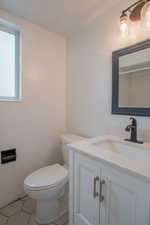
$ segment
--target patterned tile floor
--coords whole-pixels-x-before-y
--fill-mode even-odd
[[[16,201],[16,202],[9,205],[5,207],[0,209],[0,225],[38,225],[35,221],[34,219],[35,207],[36,206],[35,201],[27,197],[26,197],[21,200]],[[58,220],[53,223],[49,224],[52,225],[68,225],[68,214],[66,214]]]

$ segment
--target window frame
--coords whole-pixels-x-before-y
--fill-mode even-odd
[[[21,79],[20,62],[20,30],[17,26],[10,24],[6,22],[6,25],[4,21],[0,21],[0,31],[3,31],[14,35],[15,37],[15,96],[13,97],[5,96],[1,96],[0,94],[0,101],[20,101],[22,100],[21,83]]]

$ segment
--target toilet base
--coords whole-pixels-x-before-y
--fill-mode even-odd
[[[59,213],[59,208],[58,201],[56,199],[52,200],[51,198],[51,201],[37,201],[36,215],[35,220],[40,224],[48,224],[55,220],[57,217],[58,219]]]
[[[59,201],[56,201],[56,199],[53,201],[44,201],[40,202],[42,201],[37,201],[37,208],[35,217],[35,221],[39,224],[41,225],[44,224],[44,225],[46,224],[50,224],[51,222],[55,222],[57,220],[65,214],[67,213],[68,209],[68,207],[64,208],[66,209],[60,210],[59,203]]]

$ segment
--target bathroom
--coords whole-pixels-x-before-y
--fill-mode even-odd
[[[20,94],[16,100],[0,98],[0,151],[11,149],[16,149],[16,161],[0,165],[0,225],[33,225],[41,224],[35,219],[36,207],[36,201],[28,197],[24,189],[24,181],[31,174],[41,168],[57,164],[64,165],[62,150],[62,135],[69,134],[78,136],[86,140],[107,135],[118,137],[130,138],[130,132],[126,132],[125,129],[130,123],[131,114],[137,121],[137,127],[138,133],[137,138],[145,143],[150,142],[150,119],[149,115],[140,116],[140,114],[112,113],[112,52],[120,50],[150,39],[150,30],[139,26],[139,22],[131,24],[131,33],[123,37],[120,31],[120,20],[121,12],[136,2],[132,0],[125,1],[121,0],[107,0],[104,2],[101,0],[78,1],[58,0],[53,1],[47,0],[43,1],[37,0],[0,0],[0,31],[2,27],[14,29],[19,32],[19,51],[20,57],[19,66],[20,74],[19,72],[20,85],[18,85]],[[44,224],[69,225],[95,225],[104,224],[113,225],[146,225],[150,224],[144,220],[140,224],[139,220],[134,221],[128,211],[129,216],[123,217],[124,222],[105,221],[101,220],[97,208],[97,214],[92,221],[77,221],[73,218],[75,213],[72,199],[74,194],[70,185],[69,202],[68,209],[65,214],[56,220]],[[77,154],[71,150],[69,161],[69,167],[64,171],[69,170],[73,171],[73,159],[72,154]],[[70,177],[71,172],[68,176],[67,184],[71,185]],[[91,203],[90,211],[94,211],[94,202]],[[87,203],[84,207],[89,209]],[[91,160],[86,160],[90,165]],[[115,202],[112,207],[116,208]],[[99,204],[96,197],[95,202]]]

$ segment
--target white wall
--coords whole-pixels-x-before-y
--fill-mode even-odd
[[[14,17],[0,10],[0,17],[21,26],[22,44],[22,73],[23,95],[23,102],[0,102],[0,143],[4,146],[17,147],[17,163],[6,164],[5,166],[0,165],[0,207],[15,199],[20,196],[24,195],[23,190],[23,181],[26,176],[33,171],[38,168],[45,165],[60,161],[60,150],[59,135],[64,132],[66,120],[66,42],[64,38],[56,34],[47,31],[38,26],[19,18]]]
[[[133,35],[130,36],[130,38],[122,39],[120,34],[118,25],[121,12],[124,7],[130,5],[129,1],[125,3],[121,3],[115,6],[104,14],[98,17],[88,25],[79,33],[70,39],[68,46],[68,60],[69,64],[68,71],[68,122],[67,126],[69,131],[82,135],[89,136],[95,136],[107,134],[121,135],[125,135],[124,129],[129,122],[129,116],[111,115],[111,85],[112,69],[111,55],[113,51],[137,42],[141,41],[150,37],[150,32],[140,28],[137,34],[137,38],[133,39]],[[144,140],[150,140],[150,118],[140,117],[142,118],[137,118],[139,127],[144,129]],[[135,29],[134,34],[136,34]]]

